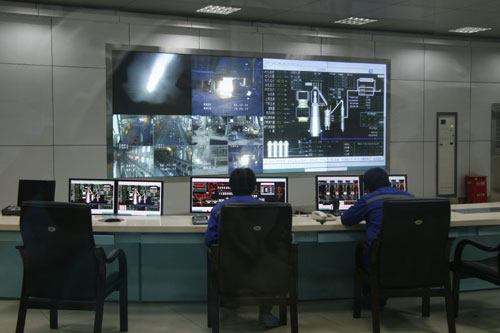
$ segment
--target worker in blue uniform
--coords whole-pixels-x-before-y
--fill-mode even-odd
[[[233,195],[233,196],[216,205],[211,211],[205,236],[205,244],[209,246],[218,242],[220,222],[220,215],[222,206],[226,203],[251,202],[256,202],[260,203],[263,202],[252,196],[252,195],[256,189],[256,177],[253,171],[248,168],[237,168],[230,174],[230,185]]]
[[[363,177],[364,187],[369,192],[364,195],[352,206],[342,214],[341,221],[343,225],[350,226],[358,224],[365,219],[366,223],[366,236],[369,244],[380,235],[382,223],[382,206],[385,199],[402,199],[414,196],[410,193],[398,190],[390,186],[389,177],[385,170],[378,168],[373,168],[365,172]]]
[[[364,195],[352,206],[342,214],[341,221],[343,225],[350,226],[358,224],[365,219],[366,223],[366,234],[368,245],[380,235],[382,224],[382,206],[384,201],[388,199],[402,199],[414,196],[410,193],[398,190],[390,186],[389,177],[385,170],[378,168],[373,168],[365,172],[363,177],[364,187],[368,193]],[[369,295],[370,289],[368,284],[364,283],[362,288],[363,292],[362,304],[367,308],[371,308]],[[379,306],[381,310],[387,304],[387,298],[381,298],[379,301]],[[369,266],[369,254],[365,252],[364,257],[364,265]]]
[[[233,196],[216,205],[211,211],[205,236],[205,244],[209,246],[218,242],[219,235],[221,208],[225,203],[250,202],[262,202],[252,196],[256,189],[256,177],[254,172],[248,168],[238,168],[233,170],[230,176],[230,185],[233,195]],[[279,326],[279,321],[271,312],[272,307],[268,306],[259,306],[259,321],[265,328],[271,328]]]

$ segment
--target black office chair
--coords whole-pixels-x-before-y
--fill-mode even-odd
[[[374,240],[370,246],[363,242],[359,243],[356,252],[353,317],[359,318],[361,309],[361,293],[363,280],[369,284],[373,332],[380,332],[379,310],[381,298],[392,297],[422,297],[422,316],[430,316],[430,296],[444,296],[446,305],[448,328],[449,332],[455,332],[455,325],[454,321],[449,270],[449,253],[453,239],[448,238],[450,219],[450,204],[448,199],[411,199],[388,199],[383,204],[383,217],[382,230],[379,238]]]
[[[212,332],[219,332],[219,307],[220,301],[228,301],[232,304],[245,305],[279,305],[279,319],[281,325],[286,325],[287,319],[287,304],[290,308],[291,326],[292,333],[298,333],[296,285],[296,275],[297,245],[292,243],[291,229],[292,223],[292,209],[290,205],[282,203],[229,203],[224,205],[221,211],[220,231],[218,244],[210,246],[208,254],[208,311],[207,315],[208,327],[212,327]]]
[[[17,246],[23,261],[24,272],[16,332],[24,332],[27,309],[50,309],[50,328],[57,329],[57,310],[95,310],[94,332],[101,332],[104,303],[104,299],[115,290],[120,292],[120,332],[128,331],[127,266],[125,253],[120,249],[115,249],[106,257],[104,250],[95,246],[92,229],[90,208],[82,204],[69,203],[28,201],[23,203],[21,207],[20,229],[24,245]],[[119,271],[106,274],[106,264],[113,261],[118,258]]]
[[[500,277],[499,273],[500,261],[500,244],[495,247],[491,247],[471,240],[466,239],[459,242],[455,249],[454,260],[451,265],[451,269],[453,273],[453,288],[454,310],[455,316],[458,316],[459,297],[460,287],[460,280],[464,278],[469,278],[473,277],[481,279],[500,286]],[[474,248],[484,251],[485,254],[489,254],[491,255],[483,259],[472,261],[462,259],[464,248],[468,245]]]

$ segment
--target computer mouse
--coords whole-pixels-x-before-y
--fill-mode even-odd
[[[105,221],[103,222],[120,222],[124,220],[120,218],[108,218],[103,220]]]

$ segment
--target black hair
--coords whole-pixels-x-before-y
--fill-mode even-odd
[[[389,186],[390,184],[388,175],[386,171],[380,168],[373,168],[366,171],[363,177],[364,186],[371,192],[372,192],[382,187]]]
[[[231,172],[230,177],[230,186],[234,195],[250,195],[254,192],[256,184],[256,178],[255,174],[252,169],[248,168],[237,168]]]

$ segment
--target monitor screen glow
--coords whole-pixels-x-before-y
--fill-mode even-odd
[[[389,175],[389,181],[392,187],[398,190],[403,191],[407,191],[407,176],[405,175]]]
[[[161,216],[163,211],[163,181],[127,181],[119,180],[117,183],[117,214],[120,215],[145,216]]]
[[[233,196],[230,186],[229,177],[192,177],[191,181],[190,200],[191,204],[190,211],[193,213],[208,213],[219,203]],[[252,196],[264,202],[288,202],[288,177],[257,177],[256,182],[256,191]]]
[[[354,204],[360,197],[360,177],[358,176],[338,175],[340,176],[316,176],[316,205],[317,210],[333,211],[333,201],[335,198],[339,200],[339,210],[346,210]]]
[[[115,210],[115,180],[81,179],[69,179],[69,202],[82,203],[86,204],[91,208],[92,214],[114,214]]]

